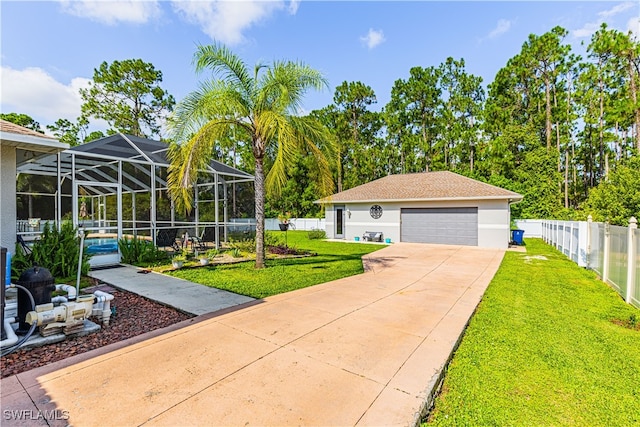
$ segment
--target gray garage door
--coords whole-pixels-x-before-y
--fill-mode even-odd
[[[478,246],[478,230],[477,207],[471,208],[407,208],[401,209],[401,241],[406,242],[448,244]]]

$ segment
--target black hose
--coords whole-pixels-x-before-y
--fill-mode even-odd
[[[30,338],[34,331],[37,326],[37,322],[34,322],[25,336],[20,340],[16,343],[6,349],[3,349],[0,355],[2,357],[9,355],[15,351]],[[35,311],[35,301],[30,291],[26,288],[21,285],[13,284],[9,287],[15,287],[21,289],[26,292],[28,296],[31,303],[32,310]],[[4,319],[1,320],[4,322]]]

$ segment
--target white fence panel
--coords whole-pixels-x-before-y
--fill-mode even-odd
[[[288,221],[293,225],[289,228],[292,230],[311,230],[318,229],[325,230],[325,218],[293,218]],[[267,230],[276,231],[280,230],[279,227],[280,220],[273,218],[269,218],[265,220],[265,229]]]
[[[589,267],[602,277],[604,273],[604,232],[604,224],[600,223],[592,223],[589,225],[590,229],[590,240]]]
[[[606,278],[608,283],[624,297],[627,291],[627,257],[628,253],[627,238],[628,232],[626,227],[614,226],[610,226],[609,235],[609,263],[608,274]]]
[[[541,233],[544,240],[556,248],[580,266],[590,268],[599,274],[601,278],[619,293],[625,301],[640,308],[640,282],[638,266],[640,260],[639,235],[635,218],[631,218],[629,227],[611,226],[607,224],[587,222],[541,220]]]
[[[634,253],[635,259],[630,260],[635,263],[635,282],[634,291],[631,297],[630,303],[636,306],[636,307],[640,307],[640,229],[633,230],[634,235],[635,255]]]
[[[526,220],[516,220],[514,221],[517,228],[524,231],[524,237],[537,238],[543,238],[543,220],[532,220],[528,219]]]
[[[580,267],[587,267],[588,263],[587,222],[575,221],[553,221],[541,220],[541,233],[544,240],[555,247],[570,259],[577,263]]]

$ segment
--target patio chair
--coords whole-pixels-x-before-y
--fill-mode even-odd
[[[202,232],[200,236],[191,236],[192,247],[196,250],[200,251],[204,251],[208,249],[208,243],[215,244],[215,227],[205,227]],[[219,234],[221,239],[224,238],[224,229],[222,225],[218,228],[220,229]]]
[[[161,229],[157,231],[156,240],[156,246],[160,248],[164,248],[169,247],[176,252],[182,250],[176,241],[178,230],[177,228],[171,228],[169,229]]]
[[[18,234],[17,237],[17,242],[20,248],[27,259],[30,260],[31,258],[32,253],[32,249],[26,242],[22,236],[22,235]]]

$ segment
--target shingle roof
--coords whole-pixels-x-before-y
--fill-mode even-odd
[[[0,119],[0,131],[5,132],[23,135],[33,136],[55,140],[57,139],[47,135],[46,135],[10,122],[2,119]]]
[[[449,171],[431,172],[391,175],[341,192],[319,200],[318,203],[353,202],[393,201],[407,201],[473,199],[504,199],[521,200],[522,196],[517,193],[472,179]]]

